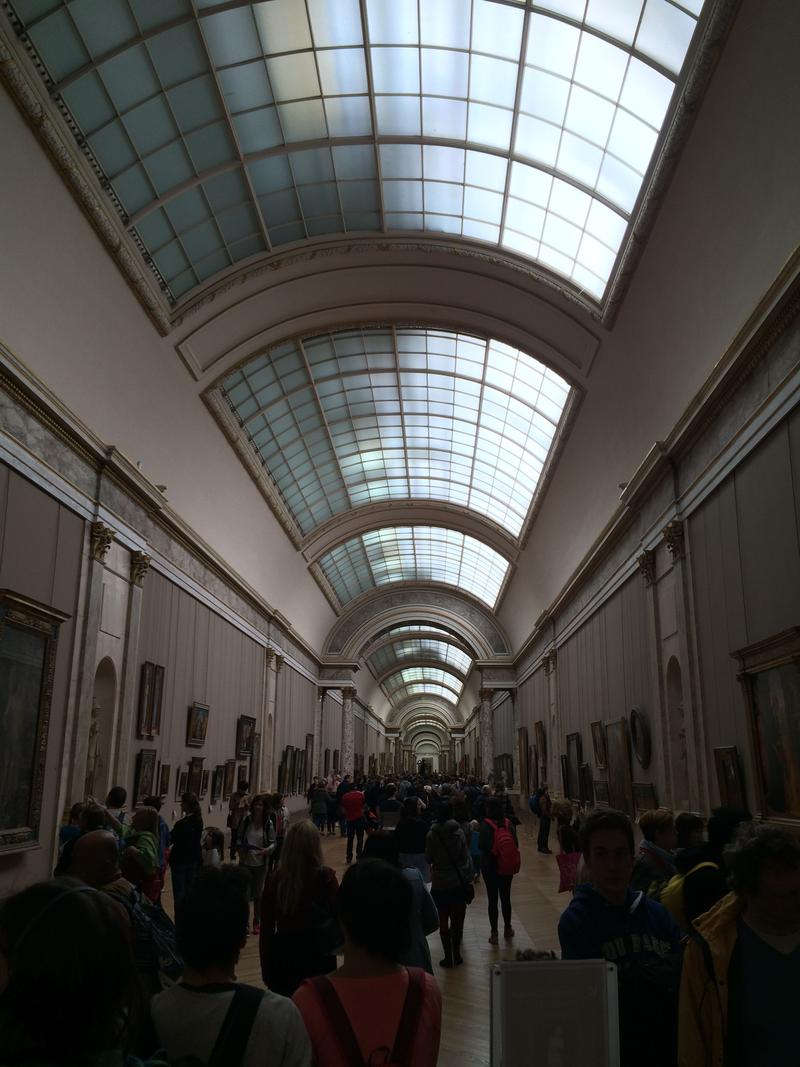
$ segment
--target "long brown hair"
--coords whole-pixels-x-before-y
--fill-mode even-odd
[[[287,830],[278,862],[276,896],[278,914],[289,914],[296,909],[304,897],[314,874],[323,865],[321,837],[315,825],[309,821],[305,820],[290,824]]]

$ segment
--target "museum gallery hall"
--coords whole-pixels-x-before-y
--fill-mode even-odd
[[[156,794],[168,826],[180,817],[181,795],[196,794],[205,825],[225,828],[231,795],[243,778],[254,792],[284,793],[292,821],[304,817],[314,776],[418,773],[504,782],[521,819],[523,865],[515,907],[518,947],[558,948],[558,867],[534,849],[527,797],[547,782],[552,796],[637,814],[659,806],[706,816],[719,805],[747,808],[758,820],[800,827],[800,137],[800,7],[791,0],[53,0],[0,0],[0,897],[51,877],[71,805],[124,786],[128,809]],[[459,1033],[488,1008],[487,965],[514,953],[487,945],[481,901],[464,929],[486,967],[441,975],[446,1025],[440,1062],[488,1063],[488,1028],[465,1060]],[[344,844],[326,838],[326,861],[344,873]],[[256,948],[247,947],[248,975],[260,985]]]

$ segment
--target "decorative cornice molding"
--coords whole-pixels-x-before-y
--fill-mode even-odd
[[[662,537],[671,556],[673,561],[684,558],[685,554],[685,529],[682,521],[676,519],[669,522],[662,531]]]
[[[105,560],[115,536],[115,531],[110,527],[100,521],[96,521],[91,524],[90,531],[90,554],[93,560],[102,564]]]
[[[155,279],[145,267],[143,257],[124,229],[99,180],[88,166],[72,133],[64,120],[43,93],[44,85],[27,57],[20,56],[20,47],[0,20],[0,78],[19,110],[53,163],[79,207],[84,213],[131,289],[162,336],[170,332],[171,322],[167,301],[154,287]]]
[[[636,562],[647,586],[653,585],[656,578],[656,556],[655,551],[645,549],[637,558]]]
[[[142,551],[136,551],[131,554],[130,567],[130,578],[132,584],[141,587],[151,564],[151,557]]]

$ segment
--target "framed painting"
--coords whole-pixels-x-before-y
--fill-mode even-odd
[[[606,746],[610,805],[633,817],[634,811],[631,764],[627,719],[623,717],[606,725]]]
[[[45,775],[45,767],[59,627],[69,616],[7,591],[0,593],[0,746],[0,853],[17,851],[38,846]]]
[[[253,740],[255,732],[256,723],[256,719],[253,717],[242,715],[237,719],[236,742],[236,755],[240,758],[248,757],[252,754],[253,748]]]
[[[592,775],[592,767],[587,763],[581,763],[579,770],[580,803],[585,807],[589,808],[593,806],[594,802],[594,795]]]
[[[562,794],[565,798],[569,796],[568,767],[568,759],[566,754],[561,754],[560,757],[561,781],[562,787]]]
[[[524,798],[530,795],[530,778],[529,755],[528,732],[526,727],[519,727],[517,742],[518,747],[519,783],[520,796]]]
[[[576,802],[580,800],[580,766],[583,761],[581,734],[576,732],[566,735],[567,759],[567,797]]]
[[[340,750],[334,748],[333,757],[333,769],[336,774],[340,773]]]
[[[253,750],[250,757],[248,769],[249,780],[252,790],[256,791],[257,787],[260,783],[259,764],[261,749],[261,737],[260,733],[254,733],[253,738]]]
[[[721,806],[741,810],[746,807],[746,801],[741,774],[737,746],[714,748],[714,755]]]
[[[547,761],[546,736],[545,727],[543,721],[534,722],[534,728],[535,746],[538,750],[540,760],[542,765],[546,765]]]
[[[176,800],[180,801],[183,796],[187,791],[188,781],[188,771],[181,771],[178,769],[176,776]]]
[[[331,750],[327,747],[324,751],[324,759],[323,768],[326,778],[330,772],[331,768]]]
[[[157,754],[156,749],[143,749],[138,752],[136,758],[134,789],[134,800],[136,804],[141,803],[144,798],[152,795],[155,787],[156,764]]]
[[[540,786],[540,777],[538,749],[534,746],[529,747],[529,762],[531,770],[531,793],[537,790]]]
[[[641,814],[645,811],[656,809],[658,807],[655,786],[651,783],[638,783],[634,782],[632,786],[634,802],[634,811],[637,818]]]
[[[152,700],[155,672],[155,664],[146,661],[141,667],[139,697],[137,717],[137,737],[141,739],[151,736],[151,722]]]
[[[188,708],[186,738],[186,747],[204,747],[207,735],[209,715],[209,705],[194,703]]]
[[[645,713],[641,708],[633,708],[630,715],[630,735],[633,751],[641,767],[646,770],[649,766],[651,757],[651,740],[649,726]]]
[[[594,760],[594,764],[597,769],[605,769],[607,765],[606,744],[605,732],[602,721],[598,720],[590,723],[592,739]]]
[[[194,757],[190,760],[187,791],[199,797],[201,792],[204,757]]]
[[[610,807],[609,790],[609,785],[607,781],[599,780],[593,780],[594,805],[597,807],[605,808]]]
[[[749,646],[735,653],[741,668],[739,677],[745,692],[756,774],[756,788],[761,817],[789,824],[795,829],[800,821],[800,625],[782,632],[769,639]],[[725,769],[729,777],[734,768],[729,758]]]
[[[148,717],[149,732],[148,736],[152,737],[159,733],[161,724],[162,714],[165,668],[160,665],[155,665],[153,673],[153,685],[152,690],[151,705]]]
[[[313,732],[305,735],[304,769],[303,786],[303,792],[307,792],[310,787],[312,774],[313,746],[314,739]]]
[[[204,798],[208,794],[210,774],[209,769],[203,769],[199,797]]]
[[[159,788],[158,792],[161,797],[166,797],[169,793],[169,785],[171,770],[170,765],[162,763],[160,771]]]
[[[238,788],[241,783],[246,782],[248,783],[248,788],[251,784],[249,777],[249,762],[245,764],[244,763],[238,764],[238,769],[236,779]]]
[[[217,802],[222,794],[225,771],[225,765],[217,765],[214,770],[211,780],[211,802]]]
[[[228,760],[225,765],[223,783],[223,798],[228,799],[233,793],[235,786],[236,764],[236,760]]]

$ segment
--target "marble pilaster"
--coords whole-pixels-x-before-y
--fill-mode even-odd
[[[494,751],[493,718],[491,704],[494,691],[490,689],[480,689],[479,694],[480,703],[479,722],[481,769],[482,776],[487,783],[493,781],[494,773]]]
[[[342,697],[342,735],[341,758],[341,773],[353,775],[354,769],[354,709],[355,689],[350,687],[341,689]]]

